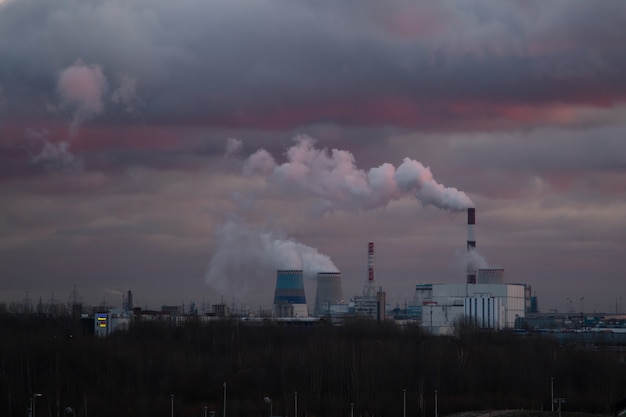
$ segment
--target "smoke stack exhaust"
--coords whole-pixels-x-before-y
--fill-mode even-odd
[[[467,251],[470,252],[476,249],[476,242],[474,234],[475,218],[475,208],[467,208]],[[477,273],[475,267],[472,262],[468,260],[467,267],[467,283],[472,284],[476,284],[476,279]]]

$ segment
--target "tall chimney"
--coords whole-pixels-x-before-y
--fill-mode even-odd
[[[373,283],[375,281],[374,274],[374,242],[369,242],[368,247],[368,279],[369,283]]]
[[[468,253],[476,249],[476,243],[474,234],[475,218],[475,208],[467,208],[467,249]],[[475,267],[472,262],[470,257],[468,255],[467,270],[467,283],[474,284],[476,283],[476,275],[477,273]]]

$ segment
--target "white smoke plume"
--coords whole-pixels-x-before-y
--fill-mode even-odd
[[[49,142],[45,142],[39,154],[32,156],[31,159],[34,163],[42,163],[49,168],[56,169],[76,171],[80,171],[82,168],[82,161],[74,156],[74,155],[69,149],[69,144],[66,142],[53,143]]]
[[[419,162],[406,157],[397,168],[388,162],[367,171],[357,168],[354,157],[349,151],[334,149],[330,150],[315,148],[315,140],[307,136],[297,136],[295,140],[295,144],[286,151],[287,162],[278,164],[272,155],[262,148],[253,154],[244,162],[243,173],[248,176],[262,176],[266,178],[268,185],[284,192],[297,192],[307,195],[312,194],[321,200],[319,206],[322,212],[337,210],[368,210],[386,206],[392,201],[411,193],[425,206],[432,205],[438,208],[450,211],[462,211],[474,205],[466,194],[455,188],[445,186],[435,181],[430,169]]]
[[[241,140],[234,138],[231,137],[227,139],[227,140],[225,152],[225,158],[227,158],[240,154],[243,149],[243,143]]]
[[[118,77],[119,85],[110,95],[110,99],[113,103],[122,105],[126,114],[131,114],[135,113],[138,107],[144,103],[137,94],[136,89],[136,79],[126,75],[121,75]]]
[[[474,249],[467,251],[466,250],[462,251],[460,250],[455,252],[454,256],[456,265],[461,273],[464,274],[469,270],[477,271],[479,269],[485,269],[491,267],[485,256],[475,248]]]
[[[48,140],[48,131],[29,128],[25,130],[22,146],[30,156],[32,163],[37,164],[41,164],[49,169],[74,172],[82,170],[83,163],[81,158],[77,157],[70,150],[70,143],[63,141],[55,143]]]
[[[74,112],[70,130],[73,135],[83,121],[92,117],[103,111],[103,96],[107,86],[107,82],[100,66],[96,65],[89,66],[78,60],[72,65],[61,71],[57,81],[57,91],[61,99],[63,106],[71,108]]]
[[[274,278],[278,269],[302,269],[305,278],[315,278],[318,272],[337,272],[338,268],[333,263],[328,256],[321,254],[317,250],[272,231],[259,229],[240,223],[230,221],[216,230],[217,246],[210,261],[206,279],[207,284],[220,293],[236,293],[238,297],[245,299],[245,293],[252,283],[260,278]],[[268,281],[263,280],[266,286]]]

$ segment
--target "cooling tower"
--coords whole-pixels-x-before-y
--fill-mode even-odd
[[[475,249],[476,243],[474,234],[475,218],[475,208],[467,208],[467,251],[469,252]],[[476,284],[476,268],[468,259],[467,268],[467,283]]]
[[[274,302],[275,315],[279,317],[308,317],[308,312],[304,288],[303,277],[303,270],[277,270],[277,277]]]
[[[330,313],[330,305],[343,302],[343,296],[341,282],[341,272],[319,272],[317,275],[317,287],[314,311],[314,314],[318,316],[329,315]]]

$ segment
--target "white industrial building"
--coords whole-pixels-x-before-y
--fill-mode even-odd
[[[421,318],[422,326],[434,334],[451,334],[454,330],[454,326],[462,320],[477,327],[495,329],[514,328],[516,318],[524,317],[525,311],[525,304],[526,284],[499,284],[465,283],[463,284],[417,284],[414,305],[421,306]]]

